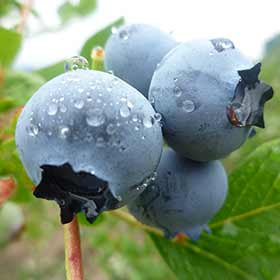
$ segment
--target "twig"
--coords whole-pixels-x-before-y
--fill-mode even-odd
[[[143,224],[139,222],[132,216],[128,213],[125,212],[121,210],[115,210],[113,211],[107,212],[110,213],[112,215],[117,217],[127,222],[127,223],[137,227],[141,228],[146,231],[152,233],[153,233],[159,236],[163,236],[163,232],[157,229]]]
[[[66,276],[67,280],[83,280],[83,271],[81,251],[80,242],[80,237],[79,226],[76,216],[71,222],[65,225],[64,226],[64,233],[65,255],[65,260]]]
[[[22,33],[24,30],[27,20],[28,17],[32,8],[33,2],[33,0],[26,0],[24,4],[22,4],[22,7],[20,11],[20,21],[17,27],[17,32]]]

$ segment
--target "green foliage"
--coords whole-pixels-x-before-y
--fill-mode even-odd
[[[225,205],[215,218],[210,225],[212,231],[212,235],[203,234],[201,239],[196,243],[188,241],[182,245],[173,243],[154,235],[152,237],[158,249],[173,271],[179,279],[224,279],[226,274],[228,279],[273,279],[280,271],[279,264],[280,242],[280,179],[279,175],[280,157],[280,141],[276,140],[263,145],[252,154],[237,168],[231,174],[229,178],[230,187],[228,196]]]
[[[120,18],[101,30],[97,33],[95,34],[86,41],[82,48],[80,55],[84,57],[88,60],[90,66],[92,64],[91,53],[92,49],[97,46],[104,47],[107,40],[111,34],[111,31],[112,27],[117,27],[124,24],[124,18],[122,17]]]
[[[89,15],[91,13],[95,10],[97,5],[96,0],[80,0],[78,4],[74,4],[69,1],[65,1],[59,8],[58,12],[61,19],[62,23],[65,23],[72,19],[72,18],[77,17]]]
[[[0,66],[5,67],[9,67],[15,58],[20,48],[22,39],[20,34],[18,32],[11,30],[6,29],[2,27],[0,27],[0,43],[1,41],[0,48]]]
[[[64,61],[62,61],[57,63],[56,63],[52,65],[42,68],[34,72],[35,73],[36,73],[43,77],[44,79],[49,80],[63,73],[64,73]]]
[[[0,162],[0,177],[5,177],[12,176],[16,180],[17,186],[15,194],[13,196],[13,200],[20,202],[26,202],[30,200],[32,196],[31,190],[33,185],[28,177],[18,156],[14,139],[12,138],[2,142],[0,146],[1,161]]]
[[[2,102],[10,104],[14,107],[19,106],[23,106],[29,99],[32,95],[45,81],[42,77],[37,74],[32,74],[24,72],[16,71],[6,71],[4,81],[0,89],[0,109],[2,112],[1,107],[3,107]]]

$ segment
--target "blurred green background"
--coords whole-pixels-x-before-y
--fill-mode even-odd
[[[56,12],[60,21],[54,26],[45,26],[41,21],[40,16],[33,7],[24,6],[21,1],[3,0],[0,4],[0,66],[0,176],[4,178],[13,176],[18,186],[9,201],[2,204],[0,210],[0,279],[64,279],[65,275],[64,266],[63,230],[59,223],[59,211],[54,203],[34,199],[31,194],[32,185],[26,176],[16,154],[13,134],[16,117],[21,107],[37,88],[47,80],[63,71],[63,63],[59,61],[50,66],[32,70],[22,67],[14,68],[13,63],[28,33],[27,16],[31,17],[33,22],[37,23],[40,27],[40,31],[36,30],[37,34],[66,29],[73,20],[79,21],[96,12],[97,2],[89,0],[71,1],[59,1]],[[93,226],[82,225],[81,229],[85,279],[140,279],[175,279],[174,275],[161,258],[149,236],[139,229],[129,225],[107,213]],[[257,129],[257,135],[251,139],[239,150],[231,154],[224,162],[229,173],[240,162],[243,157],[256,149],[260,144],[272,139],[279,137],[280,125],[279,119],[280,107],[280,97],[278,93],[280,88],[280,35],[267,42],[264,48],[262,79],[273,86],[275,93],[274,99],[266,105],[265,113],[266,129]],[[81,54],[90,59],[90,51],[95,46],[104,44],[111,31],[111,27],[123,24],[123,17],[91,37],[85,42],[80,42]],[[33,1],[25,1],[28,6]],[[47,46],[43,52],[49,52]]]

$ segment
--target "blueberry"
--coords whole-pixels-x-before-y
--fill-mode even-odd
[[[169,145],[182,155],[196,161],[208,161],[223,158],[241,146],[252,132],[251,126],[264,127],[263,116],[264,103],[271,98],[273,93],[272,88],[257,79],[260,71],[260,63],[254,66],[234,45],[229,39],[220,38],[211,40],[198,40],[181,44],[166,55],[155,72],[152,79],[149,94],[149,98],[154,100],[154,108],[163,116],[163,125],[164,135]]]
[[[33,96],[26,105],[19,118],[16,129],[16,142],[20,157],[27,172],[36,186],[34,196],[57,201],[61,208],[61,219],[63,223],[70,222],[75,214],[80,211],[85,212],[87,218],[91,223],[101,211],[118,208],[137,196],[145,187],[151,178],[158,164],[162,148],[162,137],[160,124],[155,119],[155,112],[151,105],[138,91],[115,76],[102,72],[86,70],[77,70],[60,75],[43,85]]]
[[[144,95],[147,97],[151,79],[154,72],[158,64],[166,53],[176,46],[177,42],[168,34],[153,26],[142,24],[130,24],[122,27],[115,32],[113,32],[105,47],[105,68],[108,70],[112,70],[115,75],[127,82],[140,91]]]
[[[134,201],[129,203],[128,207],[131,213],[141,222],[150,226],[156,227],[162,230],[167,238],[171,238],[175,236],[179,233],[184,233],[193,240],[198,240],[202,230],[209,231],[208,225],[209,220],[215,215],[222,206],[225,200],[227,192],[227,176],[222,164],[218,161],[212,161],[205,163],[192,161],[188,159],[181,157],[170,149],[165,149],[162,156],[158,167],[156,180]]]

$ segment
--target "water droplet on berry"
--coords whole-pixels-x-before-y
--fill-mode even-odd
[[[65,72],[79,70],[77,69],[82,69],[87,70],[89,68],[87,59],[81,56],[74,56],[65,61],[64,68]]]
[[[65,139],[66,138],[68,137],[70,133],[70,129],[66,126],[64,128],[63,126],[60,130],[60,137]]]
[[[75,108],[80,109],[82,109],[84,105],[84,101],[80,99],[79,99],[75,101],[74,104]]]
[[[180,97],[182,94],[182,89],[180,87],[176,86],[175,86],[173,90],[173,92],[176,97]]]
[[[182,104],[182,106],[183,110],[187,112],[188,113],[190,113],[194,111],[195,109],[195,105],[193,101],[189,100],[184,100]]]
[[[119,111],[121,116],[125,118],[129,116],[130,114],[130,108],[125,104],[121,105],[121,106]]]
[[[123,40],[127,40],[129,37],[129,35],[127,31],[126,30],[122,30],[121,32],[120,30],[119,37],[119,38]]]
[[[47,111],[48,115],[52,116],[55,115],[56,115],[58,109],[57,105],[52,103],[53,104],[50,104]]]
[[[117,128],[114,124],[110,123],[106,128],[106,130],[107,134],[111,135],[115,133],[117,129]]]
[[[161,114],[160,113],[156,113],[154,116],[155,121],[160,122],[162,118]]]
[[[88,124],[89,125],[95,127],[101,126],[105,121],[105,117],[102,110],[98,108],[97,108],[89,111],[87,115],[86,120]]]
[[[34,125],[35,124],[30,124],[28,128],[27,129],[29,135],[35,137],[33,136],[37,136],[39,132],[39,130],[38,126]]]
[[[154,123],[154,119],[150,116],[145,116],[143,119],[143,124],[146,128],[150,128],[152,127]]]

